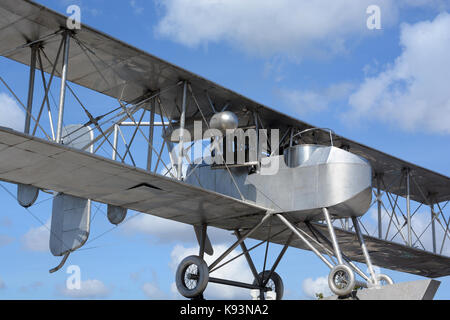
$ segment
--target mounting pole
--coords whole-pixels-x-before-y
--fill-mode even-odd
[[[25,120],[24,133],[29,134],[30,132],[30,128],[32,109],[34,94],[35,76],[38,46],[34,44],[31,48],[31,60],[30,64],[29,85],[28,91],[27,110]]]
[[[66,89],[66,85],[68,68],[69,56],[70,40],[71,34],[70,36],[70,31],[65,31],[63,35],[64,47],[63,68],[62,66],[61,81],[60,96],[59,105],[58,120],[57,129],[56,142],[61,144],[62,134],[63,119],[64,111],[65,97]]]
[[[179,151],[177,168],[177,179],[180,180],[182,179],[182,166],[184,155],[184,134],[185,124],[186,110],[187,88],[187,84],[186,80],[183,84],[183,92],[182,109],[180,117],[179,147]]]

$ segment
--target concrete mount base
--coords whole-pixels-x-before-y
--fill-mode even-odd
[[[433,300],[434,297],[440,285],[440,282],[435,280],[427,279],[428,280],[423,280],[387,285],[380,288],[374,288],[355,291],[350,296],[344,297],[333,296],[324,298],[324,300]]]

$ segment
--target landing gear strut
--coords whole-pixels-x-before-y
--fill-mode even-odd
[[[291,236],[280,253],[271,269],[258,273],[254,265],[250,255],[250,251],[262,244],[269,241],[269,239],[263,241],[249,250],[245,246],[244,241],[249,237],[271,217],[273,213],[267,213],[257,224],[243,235],[241,235],[239,230],[235,230],[237,241],[213,262],[208,266],[203,257],[206,252],[206,247],[204,242],[206,231],[206,224],[202,228],[202,234],[199,238],[200,251],[198,256],[190,256],[184,259],[179,265],[176,272],[176,285],[180,294],[187,298],[194,299],[202,299],[204,291],[209,283],[213,283],[231,286],[253,290],[252,294],[259,291],[258,298],[262,300],[269,299],[274,299],[276,293],[276,299],[281,300],[283,296],[284,286],[281,278],[275,271],[278,265],[286,251],[293,236]],[[210,274],[244,254],[254,277],[253,283],[247,283],[210,277]],[[238,245],[241,245],[242,253],[226,262],[221,263]]]
[[[355,286],[368,287],[376,287],[387,284],[393,284],[392,279],[385,275],[379,274],[375,274],[368,251],[366,246],[356,217],[352,217],[354,228],[369,270],[370,276],[368,276],[363,272],[347,257],[341,251],[335,233],[334,227],[332,224],[330,215],[327,208],[322,209],[326,221],[330,237],[330,240],[309,222],[304,222],[315,236],[319,236],[333,250],[330,250],[321,243],[310,236],[305,232],[287,220],[283,215],[279,214],[277,216],[301,241],[325,263],[329,267],[331,271],[328,278],[328,283],[330,288],[333,293],[339,296],[344,296],[348,295],[354,290]],[[314,242],[330,255],[334,255],[337,259],[337,265],[333,264],[325,258],[322,254],[310,241]],[[356,281],[354,272],[358,273],[367,283]]]

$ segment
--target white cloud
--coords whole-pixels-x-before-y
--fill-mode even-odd
[[[431,252],[433,249],[433,243],[430,211],[426,209],[419,210],[411,217],[411,224],[414,232],[412,236],[413,244],[416,247],[420,249],[425,249]],[[407,238],[407,228],[405,224],[405,220],[397,211],[397,219],[395,218],[390,222],[390,212],[388,213],[383,207],[382,212],[382,228],[383,236],[384,238],[389,227],[388,240],[403,244]],[[365,216],[363,223],[365,228],[369,233],[370,235],[378,237],[378,212],[376,208],[372,208]],[[440,220],[435,219],[435,234],[438,254],[441,248],[444,237],[444,230],[446,226],[441,217],[439,217]],[[450,256],[450,241],[447,237],[442,251],[443,255]],[[417,204],[416,202],[412,202],[412,212],[414,212]],[[420,242],[416,240],[420,236]],[[399,229],[402,231],[400,235]],[[437,214],[437,209],[434,210]]]
[[[144,12],[144,8],[142,6],[138,5],[137,1],[135,0],[130,0],[130,5],[132,8],[135,14],[142,14]]]
[[[410,25],[406,24],[402,25],[401,32],[400,44],[403,49],[402,54],[390,65],[386,66],[385,70],[372,77],[367,77],[355,93],[351,95],[349,99],[350,111],[344,115],[344,119],[357,121],[364,117],[372,117],[409,131],[422,130],[434,133],[450,134],[450,92],[448,85],[450,78],[450,14],[442,13],[432,21],[425,21]]]
[[[42,282],[38,281],[37,281],[25,286],[21,286],[19,290],[23,293],[35,293],[45,285]]]
[[[167,298],[167,295],[162,291],[157,283],[147,282],[143,284],[141,288],[144,293],[148,298],[158,300],[162,300]]]
[[[253,283],[253,277],[250,271],[245,258],[241,257],[219,269],[210,275],[213,277],[232,280],[247,283]],[[250,290],[227,286],[211,283],[209,283],[204,294],[207,299],[227,300],[232,299],[251,299]],[[185,257],[192,255],[198,255],[198,247],[188,248],[178,245],[176,245],[171,253],[171,258],[170,267],[175,272],[178,265]],[[214,247],[215,254],[212,257],[205,255],[205,260],[209,265],[220,256],[229,246],[219,245]],[[233,251],[223,262],[234,257],[239,254],[237,251]],[[172,290],[177,296],[177,298],[183,298],[177,293],[175,282],[172,285]]]
[[[163,9],[164,14],[156,28],[157,34],[170,38],[179,43],[193,47],[215,42],[224,41],[238,48],[257,55],[271,55],[279,53],[297,59],[304,56],[319,55],[326,57],[332,54],[346,51],[346,42],[349,37],[370,34],[366,26],[367,15],[366,10],[369,5],[377,4],[381,7],[383,28],[391,25],[396,19],[398,7],[397,1],[389,0],[367,0],[353,1],[350,6],[347,0],[319,0],[315,1],[285,0],[272,1],[268,0],[200,0],[196,1],[182,0],[167,0],[159,2]]]
[[[165,243],[180,242],[192,244],[197,242],[193,226],[186,224],[145,214],[142,214],[135,218],[128,221],[123,227],[125,234],[129,235],[138,233],[153,236],[161,243]],[[213,243],[222,243],[234,240],[228,231],[222,230],[215,228],[208,228],[208,235]]]
[[[286,62],[283,58],[282,56],[278,55],[274,57],[265,62],[264,66],[264,70],[263,74],[264,78],[272,78],[276,83],[280,82],[284,79],[283,70],[285,66]]]
[[[0,93],[0,126],[11,128],[18,131],[23,131],[24,127],[25,118],[25,114],[15,100],[8,95],[4,93]]]
[[[81,18],[86,12],[94,17],[96,17],[104,12],[98,9],[98,7],[94,8],[91,7],[86,5],[84,1],[80,0],[61,0],[61,6],[63,6],[65,10],[66,10],[68,6],[72,5],[76,5],[80,7],[81,9]]]
[[[0,290],[5,288],[6,286],[3,280],[0,278]]]
[[[35,228],[31,228],[26,234],[22,236],[22,243],[24,248],[31,251],[40,252],[49,252],[50,226],[50,219],[45,225]]]
[[[404,5],[415,7],[427,6],[441,11],[445,10],[449,8],[450,8],[450,2],[449,4],[447,0],[401,0],[401,3]]]
[[[323,294],[324,297],[327,297],[333,295],[328,285],[328,278],[326,277],[320,277],[315,279],[309,278],[305,279],[302,284],[302,289],[304,294],[309,298],[313,299],[317,299],[316,294]]]
[[[192,243],[195,239],[194,228],[190,225],[189,225],[145,214],[142,214],[137,217],[128,221],[123,227],[124,232],[127,234],[133,234],[140,233],[154,236],[161,242],[168,242],[179,241]]]
[[[296,115],[303,116],[309,113],[319,112],[327,110],[331,103],[348,98],[350,92],[354,89],[354,85],[343,81],[342,83],[334,84],[323,90],[311,90],[281,89],[277,91],[277,94],[286,106]]]
[[[7,228],[12,226],[12,220],[8,217],[1,217],[0,220],[0,227],[7,227]]]
[[[61,294],[67,297],[78,299],[91,298],[101,298],[107,296],[111,291],[106,287],[102,281],[98,280],[87,280],[81,282],[81,286],[80,289],[70,289],[64,288],[59,290]]]
[[[158,275],[156,271],[151,267],[142,267],[138,271],[130,273],[130,278],[136,283],[143,283],[140,287],[142,291],[148,298],[156,300],[163,300],[168,299],[168,295],[160,288],[158,279]],[[150,279],[147,278],[150,274]],[[147,281],[143,280],[146,279]]]
[[[6,235],[0,235],[0,247],[5,246],[9,244],[14,240],[13,238]]]

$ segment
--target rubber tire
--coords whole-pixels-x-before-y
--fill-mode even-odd
[[[328,283],[331,290],[335,295],[340,296],[346,296],[350,294],[354,290],[356,282],[355,276],[351,268],[346,265],[336,265],[331,271],[328,278]],[[347,273],[349,277],[349,284],[347,287],[343,288],[338,288],[335,284],[333,280],[335,274],[340,271],[343,271]]]
[[[281,277],[275,272],[273,272],[270,278],[274,283],[275,286],[276,300],[282,300],[284,292],[284,285]],[[267,277],[270,273],[270,271],[268,270],[258,274],[259,279],[263,279],[262,278],[264,274],[264,279],[267,279]],[[259,285],[259,283],[258,279],[254,279],[253,285]]]
[[[388,284],[386,285],[390,285],[394,284],[394,281],[388,276],[384,274],[378,274],[376,277],[379,282],[383,280]]]
[[[202,295],[207,286],[209,279],[209,270],[208,266],[204,260],[198,256],[189,256],[182,260],[177,269],[175,278],[176,284],[178,290],[181,295],[187,298],[195,298]],[[184,282],[184,278],[187,268],[194,264],[197,266],[199,278],[197,281],[197,286],[192,289],[187,288]]]

